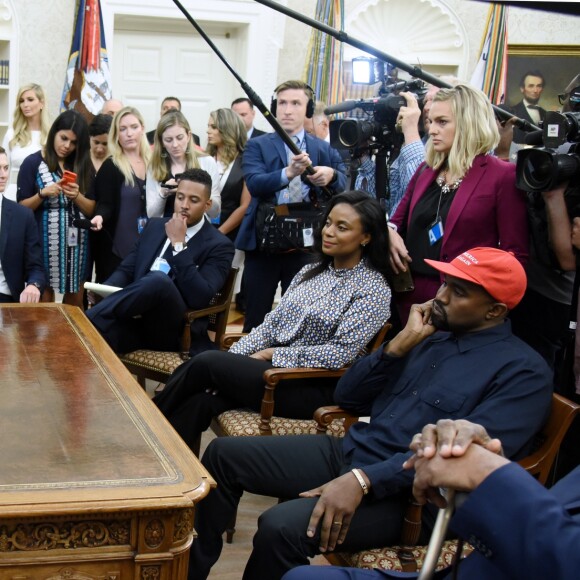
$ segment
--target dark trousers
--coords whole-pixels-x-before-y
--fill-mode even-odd
[[[263,372],[273,366],[270,362],[252,358],[248,356],[219,351],[208,351],[200,354],[178,367],[168,381],[164,390],[152,399],[187,444],[192,448],[201,433],[209,427],[212,418],[229,409],[240,408],[248,408],[259,412],[264,392]],[[319,407],[333,403],[333,394],[337,378],[315,380],[311,379],[286,381],[282,381],[276,386],[274,415],[300,419],[311,419],[315,410]]]
[[[196,506],[195,528],[199,537],[192,545],[188,580],[204,580],[220,555],[223,543],[222,535],[235,512],[240,498],[244,491],[288,500],[269,509],[260,516],[251,554],[243,576],[244,580],[279,579],[288,569],[308,563],[308,558],[318,554],[319,536],[308,538],[306,532],[309,520],[318,498],[297,498],[298,494],[322,485],[350,470],[349,460],[342,453],[342,439],[327,436],[239,437],[216,439],[208,447],[201,461],[217,482],[217,488]],[[355,513],[341,551],[353,551],[392,544],[399,540],[408,497],[407,490],[382,500],[374,499],[372,493],[365,497]]]
[[[278,283],[281,283],[282,293],[284,293],[299,270],[311,261],[311,255],[303,252],[295,252],[276,254],[268,254],[257,251],[248,251],[245,255],[245,267],[244,271],[246,306],[244,332],[248,332],[262,323],[266,315],[271,311]]]
[[[15,302],[12,296],[10,295],[0,293],[0,303],[13,303]]]
[[[183,324],[183,314],[187,307],[173,281],[164,272],[149,272],[145,276],[119,291],[109,296],[87,312],[87,316],[103,337],[115,352],[124,353],[143,348],[168,351],[179,350],[179,342]]]
[[[537,351],[546,361],[552,369],[554,369],[558,353],[564,345],[569,333],[569,325],[571,310],[571,306],[550,299],[535,291],[528,288],[522,300],[510,314],[513,333]]]

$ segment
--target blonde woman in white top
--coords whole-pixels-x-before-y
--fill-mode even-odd
[[[221,200],[219,186],[220,179],[217,164],[211,156],[195,150],[190,127],[186,118],[180,111],[170,110],[161,117],[154,135],[154,145],[151,163],[147,175],[146,187],[147,213],[149,217],[172,216],[177,184],[175,177],[187,169],[200,168],[208,172],[212,180],[211,200],[212,204],[207,213],[210,218],[219,217],[221,209]]]
[[[10,170],[9,183],[4,194],[8,199],[16,200],[16,185],[18,173],[23,160],[28,156],[40,150],[46,143],[47,136],[50,129],[50,122],[47,111],[44,91],[40,85],[32,83],[19,88],[13,115],[13,126],[7,131],[2,144],[7,153],[10,164]]]

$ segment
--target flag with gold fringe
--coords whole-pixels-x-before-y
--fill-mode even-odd
[[[77,111],[90,121],[92,117],[100,112],[105,101],[111,98],[111,81],[102,18],[100,0],[79,0],[76,17],[75,33],[73,38],[61,104],[61,111],[72,109]]]
[[[342,75],[343,47],[341,42],[318,30],[313,30],[310,38],[304,75],[307,83],[314,89],[317,99],[322,101],[326,104],[337,103],[343,101],[343,84]],[[344,0],[317,0],[315,15],[316,20],[338,30],[344,30]]]
[[[471,85],[480,89],[487,94],[493,104],[499,105],[503,103],[506,97],[508,40],[507,27],[508,7],[502,4],[492,3],[489,8],[485,31],[480,52],[480,58],[471,79]]]

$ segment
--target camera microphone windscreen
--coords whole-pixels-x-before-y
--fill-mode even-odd
[[[351,111],[358,107],[358,101],[354,100],[349,100],[337,104],[328,106],[324,110],[325,115],[329,115],[339,113]]]
[[[81,218],[76,218],[72,220],[72,225],[79,228],[89,230],[91,229],[92,225],[91,221],[89,219]]]
[[[543,130],[537,130],[527,133],[524,137],[524,142],[526,145],[537,146],[543,144]]]

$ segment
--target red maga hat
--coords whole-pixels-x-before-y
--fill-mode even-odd
[[[425,262],[440,272],[458,278],[471,282],[483,287],[496,301],[506,304],[509,309],[513,309],[521,300],[526,290],[527,280],[524,269],[513,253],[494,248],[478,247],[469,250],[456,257],[449,263],[426,259]]]

